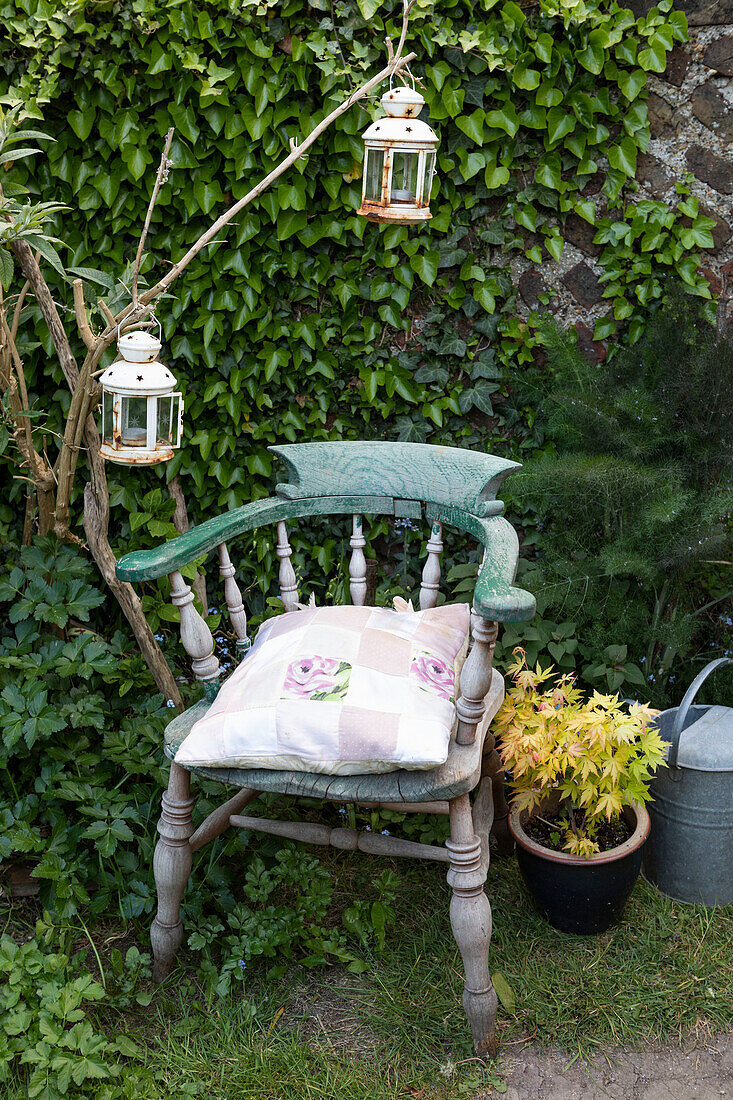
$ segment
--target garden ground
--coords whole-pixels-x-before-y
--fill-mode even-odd
[[[503,1000],[499,1010],[500,1058],[486,1066],[471,1056],[469,1028],[460,1006],[462,970],[448,924],[449,892],[442,867],[392,860],[400,880],[382,954],[364,944],[369,970],[356,974],[340,965],[310,969],[293,964],[284,976],[268,979],[262,966],[253,966],[227,999],[205,993],[196,953],[184,948],[180,965],[161,988],[144,981],[123,1006],[111,1002],[98,1009],[99,1026],[109,1034],[124,1032],[135,1042],[156,1090],[149,1095],[177,1098],[204,1096],[209,1100],[449,1100],[504,1095],[511,1100],[713,1100],[733,1094],[733,965],[733,907],[710,909],[673,903],[640,879],[619,926],[597,937],[575,937],[556,932],[540,920],[526,893],[515,860],[493,860],[487,883],[495,915],[490,965]],[[321,858],[334,880],[332,920],[339,921],[342,908],[373,890],[375,863],[357,853],[327,853]],[[113,949],[148,948],[146,930],[138,924],[97,926],[94,936],[102,971],[111,979],[110,956]],[[14,911],[22,933],[23,911],[30,932],[36,903],[26,901]],[[100,968],[88,949],[85,963],[97,978]],[[82,927],[75,951],[89,946]],[[8,1100],[24,1099],[22,1088],[9,1094]]]

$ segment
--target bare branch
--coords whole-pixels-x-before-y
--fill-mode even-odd
[[[26,381],[22,362],[10,329],[7,324],[4,309],[0,314],[0,323],[2,327],[3,340],[7,342],[8,348],[15,370],[18,382],[18,387],[20,396],[21,410],[26,413],[30,410]],[[27,415],[22,417],[22,422],[26,438],[29,454],[34,450],[33,445],[31,423]]]
[[[117,324],[117,320],[103,299],[99,298],[98,303],[104,314],[109,326],[116,328]]]
[[[160,188],[167,181],[172,162],[168,159],[175,128],[170,128],[167,133],[165,144],[148,208],[136,255],[132,283],[132,307],[136,308],[138,300],[138,279],[146,240],[154,208]]]
[[[75,313],[79,331],[83,341],[87,348],[92,348],[95,342],[95,338],[91,330],[88,322],[84,300],[83,289],[83,284],[81,279],[75,279],[73,283],[73,293]]]
[[[14,344],[17,334],[21,313],[27,293],[30,287],[30,282],[26,280],[19,294],[14,310],[12,323],[10,329],[11,339]]]
[[[11,243],[10,247],[19,263],[24,275],[30,283],[47,326],[69,388],[73,391],[78,381],[78,366],[49,288],[29,245],[23,240],[16,240]]]

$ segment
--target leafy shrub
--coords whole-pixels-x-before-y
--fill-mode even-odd
[[[32,864],[32,875],[41,882],[41,902],[59,919],[72,920],[79,911],[121,919],[149,918],[154,904],[152,857],[160,794],[167,781],[162,752],[163,727],[172,714],[154,688],[144,663],[121,630],[107,641],[92,621],[92,613],[107,601],[91,582],[93,568],[78,551],[49,538],[19,549],[6,544],[7,555],[17,554],[19,562],[0,574],[0,608],[5,620],[0,642],[0,824],[0,856],[6,864],[20,858]],[[335,929],[330,921],[332,880],[327,869],[296,846],[258,840],[254,857],[247,852],[236,830],[199,856],[209,869],[204,877],[194,869],[195,889],[188,892],[184,902],[191,947],[204,951],[201,973],[222,995],[242,972],[239,963],[265,958],[273,967],[298,959],[311,966],[336,957],[355,970],[364,966],[350,945],[364,942],[364,915],[359,907]],[[376,942],[381,944],[389,919],[390,877],[378,879],[373,898]],[[219,784],[202,785],[197,790],[199,813],[208,813],[223,796]]]
[[[21,945],[4,933],[0,939],[0,1080],[6,1086],[13,1080],[22,1080],[25,1093],[31,1100],[57,1100],[68,1095],[78,1097],[99,1096],[100,1081],[111,1082],[108,1100],[125,1095],[115,1085],[116,1079],[130,1070],[119,1059],[141,1059],[141,1053],[134,1043],[122,1034],[111,1040],[98,1030],[88,1011],[88,1006],[103,1001],[107,994],[104,986],[85,969],[83,956],[70,961],[69,955],[53,948],[59,932],[45,919],[37,923],[35,937]],[[141,968],[149,967],[136,949],[132,949],[120,964],[120,972],[134,985]]]
[[[658,705],[669,704],[676,680],[690,680],[698,663],[727,648],[725,624],[716,620],[732,594],[720,566],[729,565],[733,507],[733,345],[712,325],[702,306],[672,288],[665,308],[651,315],[640,341],[602,364],[589,363],[567,337],[546,328],[550,381],[533,395],[545,412],[546,445],[507,486],[507,496],[533,506],[537,517],[536,559],[527,565],[522,581],[538,595],[539,610],[573,620],[589,663],[582,671],[588,680],[606,679],[610,690],[639,684],[637,669],[643,669],[649,691]]]
[[[643,705],[633,704],[627,712],[616,696],[605,696],[596,692],[586,701],[568,674],[555,678],[553,666],[529,668],[524,652],[518,648],[508,670],[514,681],[495,719],[502,761],[512,774],[513,804],[517,809],[533,811],[556,793],[559,798],[558,829],[562,832],[563,848],[574,855],[588,857],[599,850],[597,835],[601,821],[618,819],[624,806],[650,800],[649,787],[654,772],[664,760],[665,745],[655,727],[648,724],[653,712]],[[541,686],[554,678],[552,687]]]

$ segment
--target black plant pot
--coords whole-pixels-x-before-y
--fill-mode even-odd
[[[517,857],[522,875],[539,910],[552,926],[563,932],[585,935],[597,934],[606,930],[618,921],[640,871],[642,850],[650,831],[650,817],[643,807],[634,803],[623,811],[628,823],[635,827],[633,835],[622,845],[585,859],[554,851],[535,842],[525,832],[522,825],[529,818],[527,812],[512,811],[509,818],[509,829],[517,844]]]

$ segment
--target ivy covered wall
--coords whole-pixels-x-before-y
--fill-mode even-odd
[[[358,218],[362,145],[359,136],[377,105],[353,108],[301,162],[198,259],[159,309],[167,350],[186,396],[185,446],[166,470],[116,474],[112,484],[113,522],[123,546],[142,490],[165,474],[182,473],[194,519],[270,491],[268,443],[323,438],[376,437],[445,441],[520,455],[541,441],[532,428],[536,410],[516,406],[511,380],[532,361],[538,337],[518,294],[515,260],[538,267],[561,259],[569,224],[593,239],[605,304],[593,336],[636,338],[667,274],[674,271],[696,294],[709,295],[698,251],[711,246],[713,224],[682,185],[672,207],[640,197],[634,179],[650,138],[647,100],[650,75],[664,73],[670,53],[687,35],[686,17],[666,0],[640,14],[602,0],[548,0],[522,5],[512,1],[418,0],[407,39],[441,143],[431,223],[423,229],[379,228]],[[382,61],[384,35],[399,30],[401,8],[390,1],[272,0],[241,3],[137,0],[96,4],[0,0],[4,34],[0,50],[0,92],[29,102],[55,142],[33,161],[32,191],[68,204],[57,225],[60,258],[67,271],[84,274],[88,300],[102,292],[112,306],[121,304],[164,133],[174,125],[173,168],[155,212],[144,271],[159,272],[183,253],[221,208],[242,195],[287,152],[289,139],[305,132]],[[55,431],[68,397],[41,321],[20,340],[33,389]],[[71,306],[70,279],[52,273],[58,299]]]

